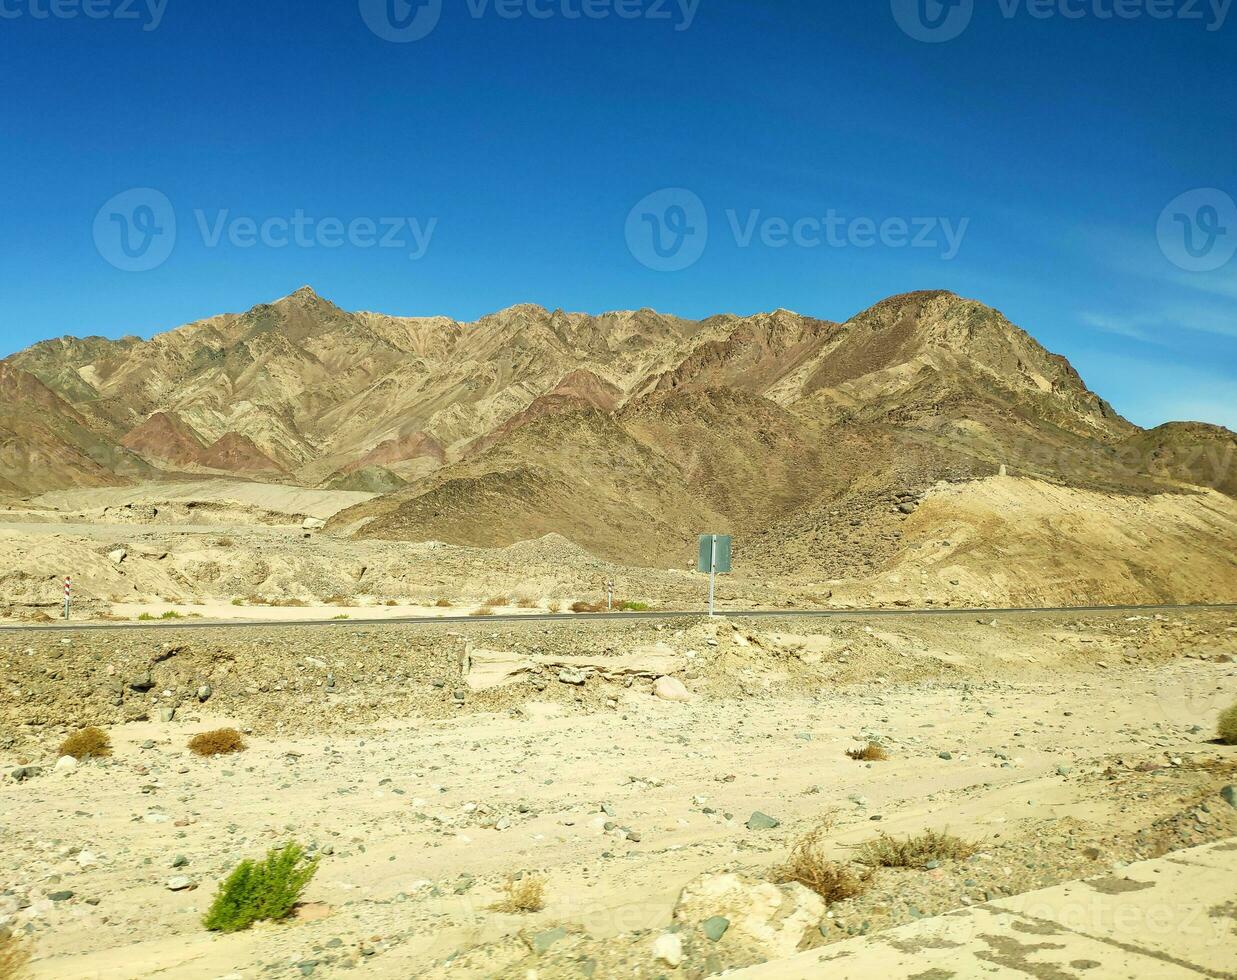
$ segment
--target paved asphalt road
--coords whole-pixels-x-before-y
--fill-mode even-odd
[[[231,629],[279,627],[432,626],[445,624],[540,623],[566,624],[604,620],[665,620],[703,618],[707,615],[705,611],[651,611],[586,614],[516,614],[485,617],[456,616],[371,619],[200,621],[177,620],[124,623],[91,623],[47,625],[0,625],[0,631],[28,630],[59,631],[155,629]],[[1237,603],[1224,604],[1080,606],[1072,607],[882,609],[764,610],[726,610],[719,612],[719,618],[786,618],[809,617],[834,618],[867,618],[917,616],[1000,616],[1022,614],[1070,614],[1124,612],[1151,614],[1171,612],[1237,610]]]

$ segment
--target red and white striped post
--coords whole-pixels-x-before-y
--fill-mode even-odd
[[[64,581],[64,607],[63,618],[67,620],[70,618],[71,594],[71,576],[66,575]]]

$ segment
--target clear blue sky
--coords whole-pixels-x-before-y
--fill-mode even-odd
[[[345,308],[471,318],[521,301],[590,312],[646,306],[687,316],[786,308],[840,321],[892,293],[944,287],[991,304],[1076,365],[1090,385],[1141,425],[1188,417],[1237,426],[1237,218],[1228,211],[1237,187],[1237,11],[1220,0],[1052,0],[1034,16],[1024,0],[959,0],[956,9],[908,0],[440,0],[420,11],[401,0],[248,0],[62,0],[61,16],[45,16],[53,0],[0,0],[0,55],[7,90],[0,112],[4,212],[0,224],[0,353],[58,334],[146,335],[218,312],[242,310],[308,283]],[[933,219],[924,247],[909,247],[918,218]],[[401,247],[378,247],[392,220],[412,218],[391,235]],[[284,228],[300,211],[306,219],[298,245]],[[264,222],[267,240],[242,248]],[[664,187],[681,191],[636,204]]]

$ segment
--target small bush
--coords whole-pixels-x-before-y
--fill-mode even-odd
[[[241,733],[230,727],[197,734],[188,743],[188,747],[194,754],[204,757],[235,753],[245,750],[247,746]]]
[[[831,820],[826,819],[795,843],[786,862],[774,869],[774,881],[779,884],[797,882],[814,891],[830,904],[857,896],[866,890],[872,875],[871,871],[861,877],[842,864],[832,861],[825,856],[825,839],[832,826]]]
[[[18,980],[26,975],[25,967],[29,958],[29,950],[25,943],[20,941],[5,929],[0,929],[0,980]]]
[[[326,597],[322,600],[324,604],[333,605],[349,605],[350,603],[349,598],[341,594],[336,594]]]
[[[857,761],[886,761],[889,757],[887,751],[878,743],[874,741],[870,741],[864,748],[848,750],[846,754],[850,758]]]
[[[571,605],[571,611],[575,613],[595,613],[603,611],[604,607],[602,604],[595,604],[582,601],[577,601]]]
[[[559,613],[562,607],[560,602],[556,600],[549,602],[547,608],[548,612],[555,614]]]
[[[351,618],[349,614],[344,613],[332,617],[333,620],[348,620]]]
[[[495,611],[488,603],[469,613],[472,617],[486,617],[495,616]]]
[[[516,599],[516,604],[519,608],[523,608],[527,609],[536,608],[538,604],[536,600],[527,596],[522,596]]]
[[[506,607],[510,602],[509,597],[500,595],[498,596],[494,596],[486,600],[485,605],[493,607]]]
[[[504,898],[489,907],[493,910],[510,914],[540,912],[545,908],[544,896],[545,884],[544,879],[528,875],[519,878],[512,876],[506,881],[503,887]]]
[[[230,537],[225,536],[217,538],[216,542],[216,546],[222,548],[229,548],[234,547],[235,541]]]
[[[245,599],[238,597],[234,597],[231,601],[231,605],[236,606],[245,606]]]
[[[58,750],[59,756],[71,756],[79,761],[85,759],[111,756],[112,749],[109,736],[101,729],[95,726],[91,726],[76,732],[64,740],[60,745]]]
[[[900,841],[884,833],[863,845],[858,852],[857,860],[866,865],[873,867],[921,868],[930,861],[958,860],[965,859],[975,852],[977,846],[943,831],[928,830],[917,836]]]
[[[140,621],[147,621],[154,620],[156,617],[152,614],[148,612],[143,612],[136,618]]]
[[[647,611],[651,608],[648,603],[635,601],[623,601],[616,604],[615,608],[619,611],[642,612]]]
[[[1237,745],[1237,702],[1221,713],[1218,721],[1217,732],[1220,742],[1229,745]]]
[[[444,598],[440,598],[435,602],[436,607],[441,608],[448,608],[452,607],[453,603],[448,599]]]
[[[270,850],[263,861],[243,860],[220,886],[210,908],[203,921],[208,930],[230,933],[246,929],[258,921],[279,920],[287,917],[298,902],[301,893],[317,870],[318,858],[306,859],[305,850],[293,841],[282,847]]]
[[[384,604],[388,607],[394,607],[399,605],[399,601],[395,599],[387,599]]]
[[[167,610],[162,614],[160,618],[165,620],[182,618],[181,616],[176,610]]]

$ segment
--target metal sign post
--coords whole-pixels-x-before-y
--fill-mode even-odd
[[[717,535],[711,535],[710,556],[710,571],[709,588],[708,611],[710,617],[715,616],[715,590],[717,559]]]
[[[66,575],[64,581],[64,602],[63,617],[66,621],[70,618],[71,600],[71,577]]]
[[[615,584],[611,578],[606,581],[607,597],[607,611],[612,611],[613,607],[613,596]]]
[[[708,609],[711,617],[716,615],[715,608],[716,578],[717,574],[729,574],[732,570],[732,537],[725,535],[707,534],[700,536],[698,544],[698,571],[709,573],[709,592]]]

